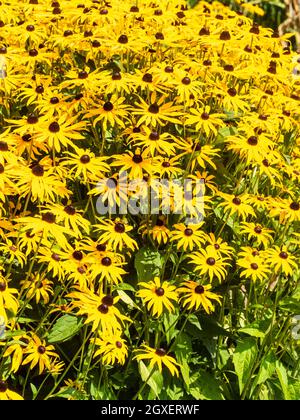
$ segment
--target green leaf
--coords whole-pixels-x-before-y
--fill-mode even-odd
[[[257,386],[264,383],[269,379],[271,379],[275,371],[276,367],[276,357],[273,351],[272,352],[264,356],[260,364],[260,368],[258,373],[253,384],[251,394],[252,394]]]
[[[119,295],[121,300],[129,306],[136,309],[141,310],[135,302],[122,290],[117,290],[118,295]]]
[[[277,361],[276,364],[276,370],[280,383],[281,387],[284,397],[285,400],[290,400],[289,386],[288,382],[288,378],[287,373],[285,368],[281,362]]]
[[[298,380],[294,380],[292,379],[288,386],[288,391],[291,400],[300,400],[300,381]]]
[[[159,252],[147,247],[142,248],[136,253],[134,265],[137,272],[139,282],[140,281],[148,281],[152,280],[156,276],[160,276],[161,271],[162,267],[162,260],[161,256]]]
[[[238,343],[238,344],[233,355],[233,362],[236,373],[238,377],[239,388],[241,394],[245,385],[248,380],[251,373],[252,368],[255,361],[258,350],[255,339],[251,337],[247,337]]]
[[[240,329],[239,328],[239,332],[241,332],[257,338],[264,338],[270,326],[271,322],[271,321],[267,319],[267,320],[258,321],[250,324],[247,326]]]
[[[178,331],[176,328],[176,326],[178,318],[178,314],[176,313],[165,313],[163,317],[163,323],[165,331],[165,335],[167,343],[169,344],[173,338],[177,335]]]
[[[199,319],[201,326],[203,334],[207,336],[207,337],[228,336],[232,336],[229,332],[219,325],[217,321],[211,316],[199,315]]]
[[[163,378],[160,372],[156,370],[151,376],[149,380],[150,373],[151,373],[143,361],[139,361],[139,370],[141,377],[144,382],[147,381],[147,383],[153,391],[157,398],[159,395],[162,389],[163,385]]]
[[[63,342],[68,340],[77,334],[82,327],[83,323],[81,319],[71,315],[67,314],[59,318],[54,325],[50,331],[48,337],[48,343],[56,343]]]
[[[190,394],[197,400],[223,400],[219,382],[209,373],[205,371],[200,371],[194,373],[190,379],[191,384],[190,387]]]
[[[188,356],[189,358],[192,352],[192,343],[191,339],[187,334],[183,333],[182,333],[177,337],[176,344],[175,353],[177,360],[180,365],[180,367],[181,373],[187,388],[187,390],[189,390],[190,382],[190,371],[188,361]]]

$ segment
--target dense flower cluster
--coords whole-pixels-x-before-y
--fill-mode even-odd
[[[182,367],[172,352],[176,347],[176,334],[169,334],[169,329],[184,332],[190,314],[211,315],[217,308],[232,308],[236,288],[240,291],[246,307],[253,291],[262,298],[279,288],[288,294],[293,292],[299,277],[300,169],[300,81],[294,70],[299,58],[291,49],[287,37],[257,25],[243,14],[231,11],[219,3],[201,2],[191,11],[183,0],[138,1],[66,0],[0,1],[0,214],[0,315],[6,326],[6,335],[0,339],[2,354],[0,365],[0,400],[17,396],[7,386],[28,368],[37,375],[48,374],[56,392],[67,372],[84,386],[93,362],[103,370],[100,378],[107,379],[105,369],[109,366],[128,363],[150,359],[150,367],[166,368],[176,377]],[[157,214],[118,214],[120,203],[136,196],[138,187],[124,196],[120,174],[127,172],[126,183],[143,178],[148,186],[155,180],[193,180],[189,202],[201,180],[204,220],[186,224],[186,213],[178,214],[175,193],[171,193],[170,213],[165,215],[162,202]],[[76,322],[82,345],[71,362],[50,334],[62,318]],[[159,261],[142,277],[138,265],[148,250]],[[96,202],[105,204],[116,201],[116,214],[98,215]],[[242,317],[233,328],[245,326]],[[82,376],[75,378],[74,362]],[[83,361],[84,351],[90,358],[86,365]],[[264,312],[263,299],[259,311]]]

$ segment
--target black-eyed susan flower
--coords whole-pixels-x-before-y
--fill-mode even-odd
[[[14,391],[10,390],[8,386],[7,382],[1,379],[0,382],[0,400],[4,401],[7,400],[23,400],[23,397]]]
[[[192,281],[186,281],[176,290],[182,295],[180,299],[184,307],[188,310],[197,310],[202,307],[208,314],[214,311],[215,307],[211,301],[215,301],[221,304],[220,298],[222,297],[210,291],[212,287],[211,285],[202,285],[196,282]]]
[[[153,316],[161,316],[164,311],[173,312],[175,308],[172,302],[173,301],[177,302],[178,298],[175,286],[166,281],[161,282],[160,277],[155,277],[154,280],[147,283],[145,282],[140,282],[139,285],[142,288],[137,292],[137,296],[142,298],[143,302],[146,304],[147,308],[151,312]]]
[[[249,223],[243,222],[241,225],[241,233],[247,234],[248,236],[248,240],[252,239],[256,242],[258,246],[262,244],[266,248],[270,242],[272,242],[273,238],[271,234],[274,233],[272,230],[255,223]]]
[[[267,260],[273,270],[277,273],[283,272],[287,276],[292,275],[298,269],[298,265],[296,259],[288,249],[286,245],[280,248],[281,247],[275,246],[267,250]]]
[[[87,289],[83,291],[79,290],[71,293],[67,296],[72,299],[72,307],[78,309],[77,315],[84,315],[87,317],[84,323],[92,323],[92,331],[101,331],[104,333],[112,334],[121,333],[124,322],[128,322],[131,320],[122,314],[115,305],[119,301],[119,297],[114,297],[110,295],[106,295],[100,291],[100,293],[96,294],[91,290]]]
[[[104,219],[100,220],[99,224],[94,225],[95,230],[100,233],[99,240],[106,244],[113,249],[122,251],[123,247],[130,248],[133,252],[138,246],[136,241],[131,238],[128,234],[128,232],[132,231],[133,227],[128,224],[125,220],[118,218],[114,220]]]
[[[167,351],[162,348],[155,349],[148,346],[144,344],[141,349],[136,350],[136,354],[133,359],[142,360],[150,360],[149,368],[152,369],[157,367],[160,372],[162,372],[163,365],[168,369],[172,376],[179,376],[178,366],[180,366],[176,361],[174,357],[168,355]]]
[[[199,275],[203,275],[207,274],[211,282],[215,276],[220,282],[225,279],[227,272],[227,268],[226,268],[229,264],[226,257],[222,257],[213,249],[208,248],[206,249],[201,249],[197,252],[190,254],[190,262],[195,265],[195,271],[199,272]]]
[[[206,236],[201,228],[203,225],[203,223],[197,224],[192,224],[187,226],[182,223],[173,225],[174,230],[171,231],[171,241],[176,241],[178,249],[182,249],[185,251],[189,250],[192,251],[195,247],[200,248],[205,241],[206,240]]]
[[[18,295],[18,290],[14,288],[10,288],[6,279],[1,276],[0,279],[0,315],[5,322],[7,322],[10,312],[12,315],[16,315],[19,307],[19,302],[15,295]]]
[[[124,365],[128,354],[128,349],[125,341],[119,333],[113,334],[109,334],[101,334],[100,338],[96,338],[95,342],[96,350],[93,357],[95,358],[99,356],[101,357],[101,362],[108,365],[113,365],[117,364]]]
[[[38,366],[38,371],[40,376],[45,370],[45,369],[49,369],[51,365],[51,361],[55,358],[59,358],[56,352],[55,354],[55,349],[53,345],[47,345],[45,341],[40,339],[37,335],[33,334],[24,352],[25,357],[23,361],[22,365],[30,364],[30,368],[31,370]]]

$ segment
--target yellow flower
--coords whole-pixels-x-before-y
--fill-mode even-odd
[[[9,390],[8,386],[6,381],[0,380],[0,400],[23,400],[23,396],[22,398],[20,395],[13,391]]]
[[[26,356],[22,364],[25,365],[30,363],[30,370],[34,369],[35,366],[38,365],[38,370],[40,376],[43,373],[45,369],[50,369],[52,356],[53,357],[58,359],[58,355],[53,351],[55,349],[53,345],[49,345],[47,346],[45,341],[40,339],[37,335],[34,334],[27,347],[24,351],[24,353]]]
[[[190,255],[190,262],[195,265],[195,271],[199,272],[200,275],[208,274],[210,281],[212,281],[214,277],[217,277],[220,282],[225,279],[227,272],[226,268],[229,264],[225,261],[229,258],[222,257],[214,250],[213,250],[208,247],[207,249],[200,249],[199,252],[195,252]]]
[[[214,311],[214,307],[211,300],[216,300],[219,304],[221,303],[220,298],[222,297],[210,291],[212,287],[211,285],[201,285],[193,281],[184,281],[181,287],[176,290],[182,294],[181,301],[183,302],[183,306],[190,310],[192,309],[197,310],[202,306],[205,311],[208,314]]]
[[[147,309],[151,312],[153,316],[161,316],[165,309],[169,312],[174,312],[174,304],[170,301],[177,301],[178,299],[176,287],[165,281],[161,283],[160,279],[155,276],[154,280],[147,283],[145,282],[140,282],[139,286],[143,288],[136,293],[137,296],[142,298],[144,303],[147,305]]]
[[[128,350],[124,339],[122,339],[121,334],[118,333],[114,334],[101,334],[101,338],[96,338],[95,343],[97,349],[94,354],[94,358],[100,355],[101,359],[101,362],[108,365],[113,365],[117,364],[124,365],[128,354]]]
[[[149,369],[153,369],[157,366],[160,372],[162,372],[162,367],[165,366],[170,372],[172,376],[179,376],[179,372],[177,367],[180,366],[173,357],[169,356],[166,350],[162,348],[155,349],[148,346],[144,344],[141,349],[136,350],[137,355],[133,358],[139,360],[150,360]]]

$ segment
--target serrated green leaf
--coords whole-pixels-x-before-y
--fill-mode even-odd
[[[159,252],[147,247],[142,248],[136,253],[134,265],[137,272],[139,282],[140,281],[148,281],[152,280],[156,276],[160,276],[161,271],[162,267],[162,260],[161,256]]]
[[[197,400],[222,400],[224,399],[222,395],[219,382],[213,377],[213,375],[205,371],[200,371],[193,374],[190,381],[191,382],[190,387],[190,394]]]
[[[245,385],[248,380],[251,373],[252,368],[255,361],[258,350],[255,338],[247,337],[238,343],[238,344],[233,355],[233,362],[238,379],[240,393],[242,393]]]
[[[67,314],[57,320],[52,328],[49,333],[48,338],[48,343],[56,343],[63,342],[68,340],[77,334],[82,327],[83,323],[81,319],[71,315]]]

